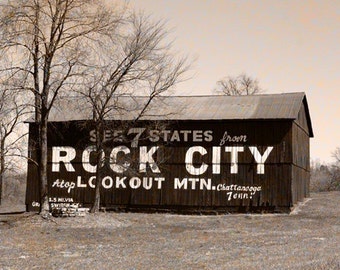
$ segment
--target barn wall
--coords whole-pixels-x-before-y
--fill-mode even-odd
[[[297,120],[293,122],[293,128],[292,126],[293,136],[293,158],[292,177],[293,181],[292,183],[293,205],[300,201],[309,196],[310,172],[310,143],[309,134],[306,116],[305,108],[302,104]]]
[[[163,139],[152,136],[148,129],[144,131],[138,141],[134,140],[135,134],[124,134],[124,142],[112,137],[112,129],[107,134],[106,155],[110,155],[113,148],[119,145],[127,147],[131,153],[130,168],[123,175],[112,172],[111,164],[106,164],[104,172],[105,179],[102,189],[102,207],[156,207],[166,208],[225,209],[239,211],[289,209],[292,203],[292,197],[299,198],[301,192],[299,188],[291,188],[292,177],[302,173],[292,168],[292,159],[296,158],[296,167],[300,162],[300,157],[293,155],[296,148],[292,146],[292,121],[242,121],[177,121],[162,123],[139,122],[139,127],[154,130],[162,126]],[[80,122],[59,122],[49,124],[48,153],[49,161],[48,172],[50,200],[51,205],[66,204],[72,202],[88,205],[92,203],[95,189],[91,188],[93,173],[84,171],[83,152],[86,147],[93,144],[91,140],[93,125]],[[75,171],[69,171],[63,162],[58,162],[58,170],[52,171],[52,151],[55,146],[75,149],[76,154],[70,165]],[[33,163],[29,163],[27,198],[26,202],[29,210],[37,209],[35,202],[39,201],[37,189],[37,171]],[[152,156],[161,172],[153,172],[149,163],[146,172],[138,172],[141,147],[146,147],[147,151],[156,146],[160,147]],[[269,147],[273,147],[263,165],[263,173],[258,172],[259,165],[251,151],[250,147],[255,147],[262,156]],[[191,164],[185,162],[188,151],[193,146],[203,148],[206,153],[194,152]],[[239,147],[244,151],[237,152],[237,172],[231,170],[235,167],[230,148]],[[194,175],[188,172],[187,167],[202,168]],[[116,159],[124,161],[126,155],[119,155]],[[120,123],[114,123],[115,130],[120,130]],[[31,124],[30,131],[34,136],[34,124]]]
[[[39,209],[39,202],[40,194],[38,172],[38,166],[33,162],[37,160],[36,151],[36,147],[37,143],[36,138],[38,138],[38,131],[36,125],[33,123],[29,123],[29,131],[28,154],[28,164],[26,192],[25,203],[26,201],[27,210],[32,211],[30,210],[35,210]]]

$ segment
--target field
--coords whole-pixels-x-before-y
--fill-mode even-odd
[[[0,215],[0,269],[328,269],[340,269],[340,192],[329,192],[327,193],[315,193],[295,210],[292,214],[236,215],[199,216],[164,214],[122,213],[102,213],[74,218],[53,218],[45,220],[34,214],[8,215]]]

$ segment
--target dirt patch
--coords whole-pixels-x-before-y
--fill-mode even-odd
[[[122,213],[102,213],[75,218],[54,218],[45,221],[36,215],[29,214],[6,216],[0,216],[0,269],[340,269],[340,192],[312,194],[311,199],[301,206],[291,216],[286,214],[197,216],[162,214]]]

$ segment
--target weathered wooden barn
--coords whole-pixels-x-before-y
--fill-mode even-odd
[[[100,168],[103,172],[101,191],[101,202],[103,208],[114,209],[185,211],[254,212],[260,211],[281,212],[289,212],[295,204],[309,195],[310,164],[310,138],[314,136],[306,97],[304,93],[287,93],[249,96],[174,96],[160,97],[152,102],[147,113],[135,123],[133,111],[117,113],[108,120],[105,132],[105,155],[108,161]],[[91,117],[92,110],[84,104],[69,99],[63,101],[51,112],[48,130],[48,162],[49,200],[52,207],[60,207],[72,204],[91,205],[94,197],[94,183],[96,168],[93,154],[96,135]],[[26,203],[28,211],[39,210],[39,188],[37,168],[33,161],[28,163]],[[29,122],[29,154],[32,159],[36,159],[35,146],[37,135],[37,125],[33,122]],[[138,105],[144,98],[136,98],[129,101]]]

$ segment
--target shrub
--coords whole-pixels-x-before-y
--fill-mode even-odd
[[[318,163],[314,163],[311,167],[311,173],[310,190],[313,192],[333,191],[337,190],[338,192],[340,189],[340,166],[335,165],[337,164],[331,165],[321,165]]]
[[[26,182],[26,174],[14,174],[10,173],[12,174],[6,174],[4,177],[3,181],[2,198],[2,202],[6,201],[9,202],[19,204],[24,204],[25,200]]]

